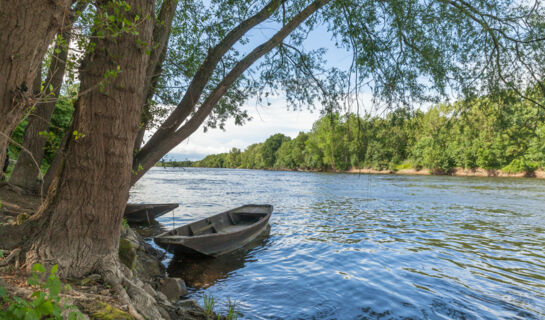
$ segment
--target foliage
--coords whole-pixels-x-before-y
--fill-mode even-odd
[[[290,138],[282,134],[278,133],[278,134],[273,135],[266,140],[263,144],[261,150],[262,160],[264,166],[269,168],[274,166],[276,162],[276,153],[283,143],[290,140]]]
[[[205,315],[209,318],[211,318],[214,312],[215,301],[213,296],[205,294],[204,293],[203,298],[204,309]]]
[[[60,97],[57,101],[54,112],[51,119],[49,131],[40,132],[40,136],[47,140],[44,149],[44,160],[43,164],[44,168],[48,168],[53,159],[56,152],[60,146],[65,133],[71,122],[74,109],[72,102],[68,97]],[[20,151],[19,145],[23,144],[24,131],[28,123],[28,119],[24,119],[17,127],[12,135],[12,138],[15,143],[10,144],[10,159],[16,159]]]
[[[63,312],[68,310],[68,319],[83,319],[83,315],[74,307],[62,304],[60,294],[63,289],[63,284],[56,275],[57,269],[57,265],[53,266],[45,281],[39,280],[44,277],[46,271],[44,267],[38,263],[33,266],[33,274],[28,280],[28,284],[40,288],[31,294],[32,300],[28,301],[18,297],[13,297],[9,296],[4,288],[0,287],[0,298],[3,304],[7,306],[4,310],[0,310],[0,319],[23,319],[27,320],[52,319],[63,319]],[[64,286],[64,289],[69,290],[69,286]]]
[[[236,303],[228,299],[228,312],[227,310],[226,320],[237,320],[238,318],[238,313],[236,310]]]
[[[136,265],[137,255],[136,250],[130,241],[124,238],[121,238],[119,244],[118,254],[121,262],[126,265],[129,269],[133,270],[134,269]]]
[[[171,167],[191,167],[193,162],[189,160],[179,161],[164,161],[164,158],[162,161],[157,163],[156,166]]]
[[[532,172],[537,169],[539,166],[538,162],[528,160],[523,158],[519,159],[515,159],[508,165],[502,168],[502,171],[508,173],[530,172]]]
[[[474,98],[454,103],[432,106],[426,112],[398,109],[383,116],[367,116],[360,118],[353,114],[342,115],[332,114],[320,118],[309,133],[300,133],[294,140],[280,134],[273,135],[263,143],[251,145],[244,152],[234,148],[230,153],[211,155],[200,161],[194,162],[192,166],[268,169],[277,168],[295,170],[321,170],[326,169],[345,170],[351,167],[396,170],[412,168],[424,168],[445,173],[456,167],[468,168],[501,169],[507,172],[532,171],[545,165],[545,110],[518,97],[510,91],[505,91],[500,95]],[[233,163],[227,160],[235,156],[240,162]],[[544,100],[539,96],[533,96],[537,99]]]
[[[207,319],[212,319],[214,314],[214,310],[216,302],[213,296],[205,293],[203,297],[204,312]],[[227,304],[227,312],[225,315],[217,314],[217,319],[236,320],[238,319],[239,314],[236,310],[236,303],[228,299]]]
[[[44,162],[49,165],[53,160],[54,156],[62,141],[64,135],[71,122],[74,109],[72,101],[69,98],[61,96],[57,102],[52,116],[49,130],[44,133],[48,139],[45,147]]]

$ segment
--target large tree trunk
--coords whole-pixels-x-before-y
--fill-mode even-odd
[[[137,14],[140,18],[137,25],[138,36],[126,32],[114,38],[96,38],[96,48],[85,58],[80,71],[81,91],[91,90],[86,94],[80,97],[76,103],[73,127],[78,133],[67,139],[66,152],[55,179],[50,187],[46,202],[29,223],[37,231],[32,238],[32,244],[26,253],[27,263],[41,262],[47,265],[58,264],[60,277],[80,277],[91,272],[117,273],[118,261],[117,254],[123,213],[129,190],[133,148],[139,124],[144,81],[149,56],[145,54],[145,48],[138,44],[151,42],[152,30],[153,1],[141,0],[129,0],[130,10],[120,12],[130,21],[134,21]],[[116,70],[119,66],[120,72],[101,90],[96,88],[108,71]],[[110,1],[99,2],[110,16],[114,14]],[[101,30],[108,36],[108,30]]]
[[[48,46],[69,12],[69,6],[72,0],[50,0],[46,1],[26,0],[1,1],[0,8],[0,150],[0,163],[4,163],[5,153],[11,134],[17,125],[23,118],[27,107],[33,104],[27,100],[32,99],[31,86]]]
[[[44,154],[44,148],[48,140],[39,133],[49,129],[51,118],[55,108],[56,102],[59,96],[62,84],[66,66],[66,60],[68,56],[68,45],[70,41],[71,29],[69,24],[61,34],[61,39],[57,40],[54,50],[55,53],[51,62],[44,88],[45,94],[44,102],[38,105],[29,116],[23,143],[23,149],[20,154],[10,178],[10,183],[24,188],[28,190],[36,190],[38,186],[37,179]]]

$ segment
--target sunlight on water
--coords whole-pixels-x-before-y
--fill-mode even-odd
[[[153,168],[131,192],[131,202],[179,202],[181,207],[158,220],[168,229],[241,205],[251,203],[268,203],[274,206],[270,233],[257,240],[248,247],[217,259],[171,261],[168,270],[170,274],[183,277],[192,288],[191,296],[199,301],[204,293],[213,295],[223,309],[228,299],[235,300],[243,319],[438,319],[544,319],[545,313],[545,181],[532,179],[477,178],[330,174],[219,169],[171,169]]]

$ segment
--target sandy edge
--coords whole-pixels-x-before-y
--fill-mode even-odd
[[[470,177],[500,177],[523,178],[532,178],[545,179],[545,172],[543,169],[539,169],[533,172],[507,173],[500,170],[488,170],[480,168],[473,169],[457,168],[452,169],[449,173],[440,172],[436,172],[426,169],[416,170],[418,169],[403,169],[398,171],[384,170],[378,170],[366,168],[350,168],[349,170],[343,171],[335,171],[342,173],[376,174],[390,174],[413,175],[444,175]]]

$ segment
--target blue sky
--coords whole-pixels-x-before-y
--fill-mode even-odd
[[[204,133],[202,129],[197,130],[194,134],[171,151],[165,158],[175,160],[199,160],[210,154],[226,152],[234,147],[243,149],[254,143],[262,142],[270,136],[276,133],[282,133],[293,138],[301,131],[309,131],[314,123],[319,117],[319,110],[323,109],[320,105],[314,106],[314,111],[305,110],[297,111],[288,111],[288,105],[283,97],[275,97],[269,106],[258,105],[255,100],[249,100],[243,108],[248,111],[252,119],[243,126],[236,126],[233,121],[228,121],[224,131],[219,129],[211,129]],[[311,32],[304,44],[304,50],[312,50],[320,48],[327,48],[326,58],[329,66],[347,70],[352,60],[352,54],[344,49],[335,48],[332,34],[328,32],[326,26],[320,26]],[[265,23],[252,30],[249,34],[249,43],[243,48],[236,48],[244,52],[265,41],[278,30],[278,26],[272,23]],[[363,100],[369,103],[370,95],[364,94]]]

